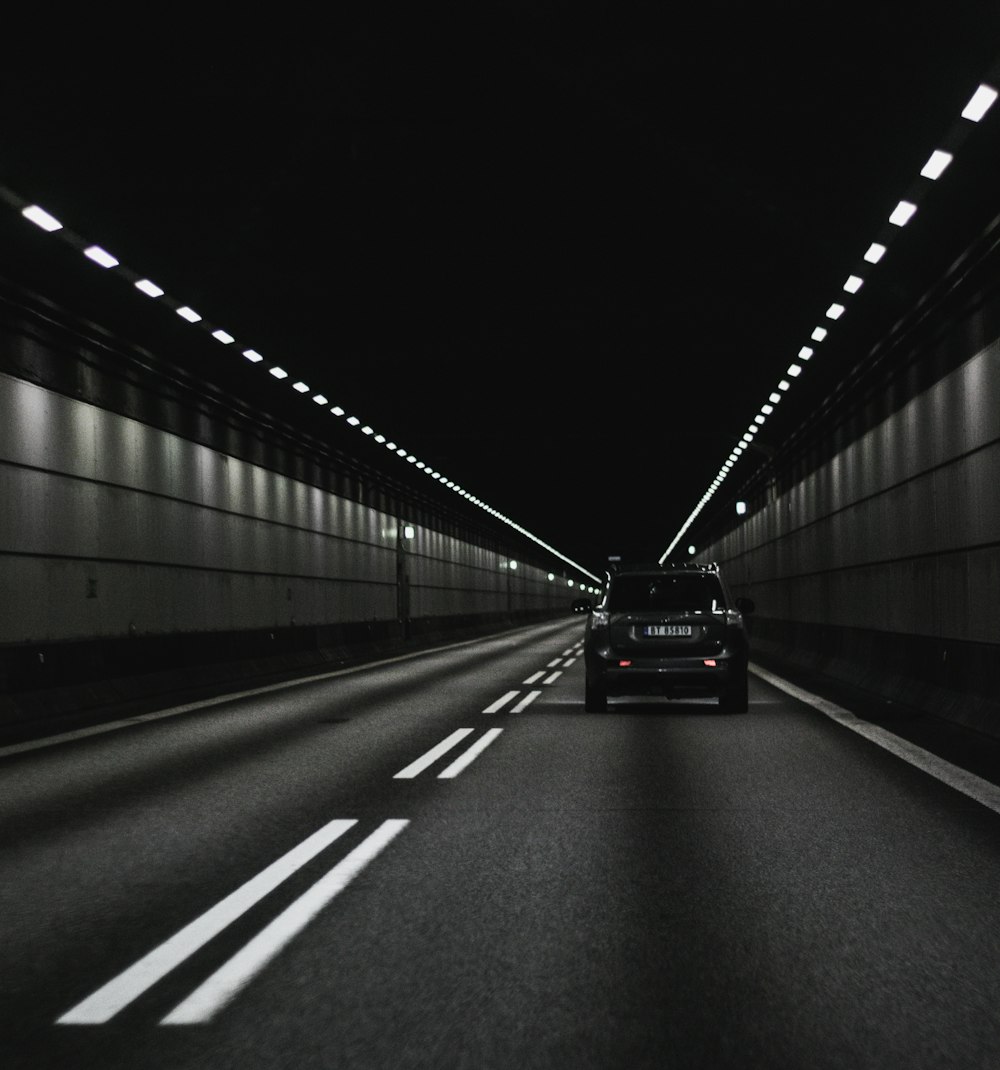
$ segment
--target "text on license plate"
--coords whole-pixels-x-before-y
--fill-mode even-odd
[[[692,625],[646,625],[644,628],[644,636],[661,636],[665,637],[686,636],[692,636]]]

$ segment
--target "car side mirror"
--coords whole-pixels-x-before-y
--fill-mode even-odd
[[[748,615],[753,613],[756,607],[753,599],[745,597],[740,597],[735,600],[737,609],[743,614]]]
[[[580,598],[573,601],[571,605],[572,611],[575,613],[590,613],[592,609],[592,605],[590,599],[586,598]]]

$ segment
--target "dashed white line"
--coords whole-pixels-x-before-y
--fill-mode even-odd
[[[562,661],[562,657],[553,659],[553,660],[547,664],[546,668],[554,668],[560,665]]]
[[[455,746],[463,739],[474,731],[470,728],[463,728],[457,730],[444,740],[395,775],[393,779],[411,779],[415,777],[440,757]]]
[[[199,1024],[208,1021],[237,995],[267,963],[271,961],[338,894],[407,826],[408,820],[387,820],[267,926],[162,1020],[163,1025]]]
[[[543,684],[548,685],[554,683],[557,678],[562,675],[562,670],[557,670],[549,675],[549,676],[542,681]]]
[[[211,698],[101,724],[21,743],[0,747],[0,758],[32,751],[108,733],[135,726],[247,698],[314,683],[342,676],[361,673],[392,664],[425,656],[427,651],[417,651],[410,653],[336,670],[303,676],[290,680],[246,690],[228,693]],[[480,639],[472,639],[436,648],[434,652],[440,652],[480,643]]]
[[[336,839],[356,824],[356,819],[343,819],[330,822],[177,933],[60,1017],[55,1024],[103,1024],[136,999],[177,966],[188,958]]]
[[[492,714],[499,710],[513,699],[519,695],[519,691],[514,690],[506,693],[500,698],[482,710],[482,714]]]
[[[572,666],[578,658],[570,658],[566,660],[564,664],[564,668],[568,668]]]
[[[524,699],[523,699],[512,708],[511,713],[517,713],[522,712],[525,708],[537,698],[542,692],[538,690],[533,690],[528,693]]]
[[[529,685],[533,684],[539,680],[544,674],[544,670],[534,673],[530,677],[521,682],[525,685]]]
[[[502,733],[503,729],[495,728],[489,730],[462,755],[437,776],[440,778],[454,778],[465,768],[488,746]]]

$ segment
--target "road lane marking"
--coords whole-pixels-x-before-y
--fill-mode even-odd
[[[338,819],[330,822],[120,974],[57,1019],[56,1024],[103,1024],[132,1002],[243,914],[340,836],[357,823],[357,819]]]
[[[554,683],[557,678],[562,675],[562,670],[555,671],[546,678],[541,682],[546,685]]]
[[[437,778],[454,778],[465,768],[502,733],[503,729],[494,728],[489,730],[465,752],[443,771],[439,774]]]
[[[444,740],[395,775],[393,779],[411,779],[415,777],[440,757],[455,746],[463,739],[475,730],[468,728],[463,728],[457,730]]]
[[[161,1020],[162,1025],[199,1024],[208,1021],[227,1004],[314,919],[325,906],[337,895],[408,825],[409,821],[392,819],[386,821],[275,919],[183,1001]]]
[[[367,671],[401,662],[481,643],[482,639],[476,638],[425,650],[413,652],[335,670],[301,676],[281,682],[229,693],[168,708],[53,735],[39,739],[0,747],[0,758],[28,752],[109,733],[142,724],[220,705],[230,702]]]
[[[995,812],[1000,813],[1000,787],[919,747],[912,743],[858,717],[846,709],[811,693],[751,663],[750,670],[766,682],[816,709],[843,726],[853,731],[935,778]]]
[[[482,712],[484,714],[491,714],[496,712],[513,699],[519,695],[519,691],[508,691],[499,699],[485,708]]]
[[[564,668],[568,668],[572,666],[578,658],[570,658],[565,661]]]
[[[529,685],[533,684],[539,680],[544,674],[544,669],[533,674],[522,682],[525,685]]]
[[[528,693],[526,697],[511,709],[512,714],[521,712],[543,692],[535,690]]]
[[[554,668],[560,665],[562,661],[562,657],[554,659],[547,664],[546,668]]]

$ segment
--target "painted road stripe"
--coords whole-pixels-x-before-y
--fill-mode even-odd
[[[537,698],[542,692],[537,690],[529,692],[525,698],[512,708],[511,713],[517,713],[522,712],[525,708]]]
[[[343,819],[330,822],[137,962],[57,1019],[57,1024],[103,1024],[127,1006],[248,910],[331,843],[356,824],[356,819]]]
[[[301,676],[282,682],[230,693],[169,708],[24,742],[0,747],[0,758],[32,751],[108,733],[146,723],[216,706],[246,698],[289,689],[334,678],[363,672],[400,662],[481,643],[482,639],[471,639],[425,651],[418,651],[335,670]]]
[[[544,670],[536,672],[522,682],[525,685],[529,685],[533,684],[539,680],[544,674]]]
[[[570,658],[565,661],[564,668],[568,668],[575,664],[575,661],[579,659],[575,658]]]
[[[545,679],[541,682],[546,685],[554,683],[557,678],[562,675],[562,670],[557,671],[552,673]]]
[[[500,735],[503,730],[499,728],[489,730],[462,755],[437,776],[440,778],[454,778],[465,768],[488,746]]]
[[[927,751],[863,719],[835,704],[811,693],[755,665],[751,665],[750,670],[771,685],[818,710],[835,721],[995,812],[1000,813],[1000,787]]]
[[[474,731],[470,727],[457,730],[444,740],[422,756],[399,772],[395,774],[394,779],[411,779],[415,777],[440,757],[455,746],[468,735]]]
[[[496,712],[513,699],[519,695],[519,691],[510,691],[497,700],[482,711],[485,714],[491,714]]]
[[[220,968],[160,1022],[164,1025],[198,1024],[208,1021],[227,1004],[337,895],[407,826],[408,820],[387,820]]]
[[[553,660],[547,664],[546,668],[554,668],[560,665],[562,660],[562,656]]]

